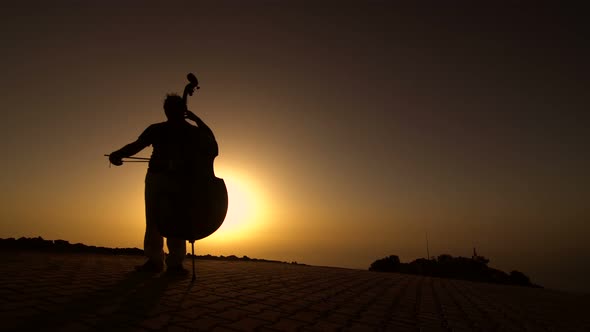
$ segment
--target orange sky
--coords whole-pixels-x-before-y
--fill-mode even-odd
[[[104,155],[132,141],[151,123],[163,121],[162,101],[167,92],[182,92],[187,71],[196,72],[202,87],[188,106],[213,128],[220,146],[215,172],[228,183],[230,199],[229,217],[218,232],[196,244],[198,253],[248,256],[323,265],[366,268],[376,259],[395,253],[405,262],[425,255],[424,234],[429,233],[430,253],[470,256],[473,245],[499,269],[524,271],[536,283],[556,288],[584,290],[590,255],[588,152],[587,48],[578,17],[560,9],[453,7],[401,8],[375,1],[348,5],[308,2],[198,2],[158,5],[135,2],[119,8],[112,2],[82,6],[70,0],[2,10],[1,92],[3,98],[0,147],[2,151],[0,237],[38,236],[112,247],[142,247],[144,222],[143,197],[144,163],[109,168]]]

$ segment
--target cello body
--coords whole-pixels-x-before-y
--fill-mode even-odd
[[[165,218],[158,218],[157,222],[159,230],[162,236],[183,239],[193,242],[213,234],[222,224],[227,213],[228,205],[228,193],[224,180],[215,176],[205,179],[196,178],[189,175],[168,175],[166,189],[158,199],[157,204],[165,206]]]
[[[190,242],[204,238],[214,233],[222,224],[226,216],[228,208],[228,192],[224,180],[220,178],[214,177],[208,181],[202,188],[194,187],[187,189],[187,196],[192,201],[188,203],[187,218],[190,222],[186,227],[186,234],[185,238]]]

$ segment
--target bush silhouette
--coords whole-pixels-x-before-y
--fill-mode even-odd
[[[400,261],[399,257],[395,255],[392,255],[385,258],[378,260],[371,264],[370,268],[368,269],[371,271],[394,272],[398,272],[400,267]]]
[[[518,271],[512,271],[509,275],[504,272],[487,266],[490,260],[482,256],[475,255],[471,258],[461,257],[454,257],[447,254],[443,254],[434,259],[427,259],[421,258],[408,263],[401,263],[398,255],[392,255],[377,260],[370,265],[369,270],[380,272],[396,272],[410,274],[476,281],[534,287],[541,287],[531,283],[530,279],[524,274]]]

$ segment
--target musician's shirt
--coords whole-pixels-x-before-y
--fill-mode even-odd
[[[213,159],[218,155],[218,147],[214,137],[210,136],[206,131],[185,121],[176,123],[170,122],[164,122],[151,125],[139,136],[138,140],[147,146],[152,144],[153,150],[150,160],[148,172],[153,172],[188,173],[198,175],[211,175],[208,173],[213,172]]]

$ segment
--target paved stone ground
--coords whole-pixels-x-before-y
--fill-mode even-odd
[[[134,266],[143,263],[142,257],[86,254],[49,254],[29,252],[0,252],[0,330],[7,331],[246,331],[510,331],[590,331],[590,295],[424,277],[357,270],[257,262],[197,261],[198,280],[191,284],[191,278],[173,278],[162,275],[148,275],[131,272]],[[186,259],[185,266],[190,269],[190,260]]]

